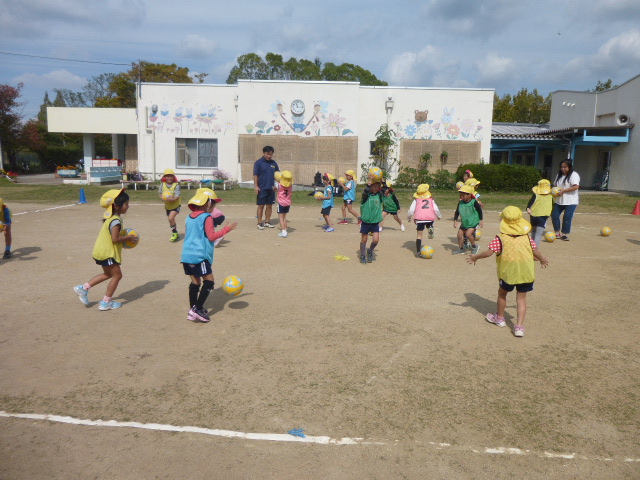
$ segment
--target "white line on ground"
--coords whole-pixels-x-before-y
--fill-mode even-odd
[[[308,436],[304,438],[288,434],[249,433],[189,426],[176,426],[164,424],[145,424],[137,422],[127,422],[81,419],[65,416],[42,414],[32,414],[10,413],[0,410],[0,417],[22,419],[39,420],[76,425],[89,426],[136,428],[148,430],[188,433],[195,433],[228,438],[238,438],[252,440],[286,442],[311,443],[329,445],[389,445],[389,442],[369,441],[357,437],[351,438],[347,437],[336,439],[326,436]],[[577,460],[640,462],[640,458],[629,458],[619,459],[608,457],[589,457],[574,453],[536,452],[516,448],[502,447],[484,448],[480,449],[471,447],[457,446],[447,443],[427,442],[438,450],[446,448],[455,450],[489,454],[528,455],[544,458],[556,458]],[[396,440],[395,445],[401,443]]]

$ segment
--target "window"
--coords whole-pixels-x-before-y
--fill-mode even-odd
[[[176,138],[176,166],[182,167],[218,168],[218,143],[217,139],[192,139]]]

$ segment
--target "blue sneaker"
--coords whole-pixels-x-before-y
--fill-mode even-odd
[[[79,300],[86,306],[90,305],[89,304],[88,297],[88,291],[84,289],[82,285],[79,285],[74,287],[74,292],[79,296]]]
[[[106,311],[108,310],[120,308],[122,304],[120,302],[112,301],[106,302],[102,299],[99,304],[99,310],[102,311]]]
[[[326,228],[325,231],[328,232],[334,232],[334,228],[332,227],[328,227],[330,228]]]

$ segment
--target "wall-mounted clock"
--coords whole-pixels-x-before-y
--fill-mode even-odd
[[[291,113],[294,115],[298,116],[302,115],[305,111],[305,105],[303,101],[298,99],[291,102]]]

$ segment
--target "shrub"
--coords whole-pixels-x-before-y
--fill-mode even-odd
[[[476,178],[481,182],[480,189],[487,191],[520,192],[529,192],[533,186],[535,186],[542,177],[540,172],[537,168],[533,167],[517,165],[497,164],[465,164],[458,167],[455,176],[454,181],[461,181],[465,170],[470,169]]]
[[[421,169],[419,170],[414,168],[408,167],[401,167],[399,173],[395,182],[398,187],[415,187],[420,184],[426,183],[431,184],[433,181],[432,177],[427,170]]]

